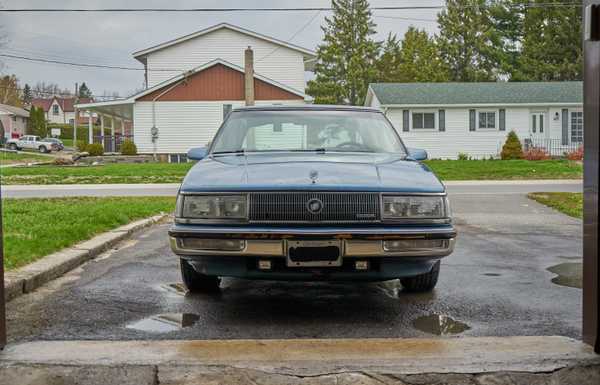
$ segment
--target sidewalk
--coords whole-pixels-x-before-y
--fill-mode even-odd
[[[251,340],[151,341],[50,341],[30,342],[9,346],[0,355],[0,385],[13,384],[54,383],[58,377],[66,383],[98,384],[106,383],[133,384],[376,384],[558,384],[597,385],[600,381],[600,356],[594,354],[589,346],[565,337],[482,337],[476,338],[403,339]]]

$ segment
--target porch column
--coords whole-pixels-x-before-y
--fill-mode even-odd
[[[100,128],[100,134],[101,140],[103,147],[105,146],[104,133],[104,116],[103,114],[99,114],[101,130]]]
[[[92,120],[92,116],[91,111],[87,110],[88,116],[88,138],[89,144],[92,144],[93,142],[93,131]]]
[[[111,145],[111,151],[116,152],[116,146],[115,129],[115,125],[114,121],[115,121],[115,115],[111,116],[111,141],[110,139]]]

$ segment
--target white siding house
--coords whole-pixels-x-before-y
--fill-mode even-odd
[[[581,82],[531,82],[527,83],[499,82],[495,83],[382,83],[370,85],[365,105],[382,108],[408,147],[424,148],[431,158],[456,159],[460,152],[474,158],[498,157],[509,131],[515,131],[525,147],[541,147],[555,157],[576,149],[583,144],[583,94]]]
[[[190,148],[204,145],[211,140],[230,109],[245,104],[244,85],[245,50],[252,48],[255,104],[303,104],[312,99],[304,93],[305,86],[304,73],[311,68],[316,57],[315,52],[229,24],[220,24],[180,38],[134,53],[134,57],[145,65],[147,89],[124,100],[77,105],[78,109],[93,111],[101,115],[109,115],[120,119],[133,121],[133,139],[140,153],[172,154],[185,154]],[[155,126],[159,136],[153,140],[152,130]]]

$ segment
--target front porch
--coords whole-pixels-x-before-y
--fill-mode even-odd
[[[88,132],[87,143],[98,143],[102,144],[106,153],[116,153],[120,152],[121,145],[126,140],[134,141],[133,130],[133,109],[134,101],[130,99],[124,99],[111,101],[79,104],[75,105],[76,112],[83,113],[87,116]],[[97,114],[100,122],[100,135],[94,135],[92,115]],[[107,122],[110,122],[110,135],[106,135],[105,131]],[[73,141],[75,145],[78,139],[85,139],[77,137],[75,129]]]

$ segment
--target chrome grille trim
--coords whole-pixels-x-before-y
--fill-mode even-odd
[[[377,223],[381,221],[380,204],[380,194],[371,192],[251,192],[249,196],[249,222],[254,223]],[[319,199],[323,204],[322,211],[316,214],[309,212],[306,206],[310,199]]]

